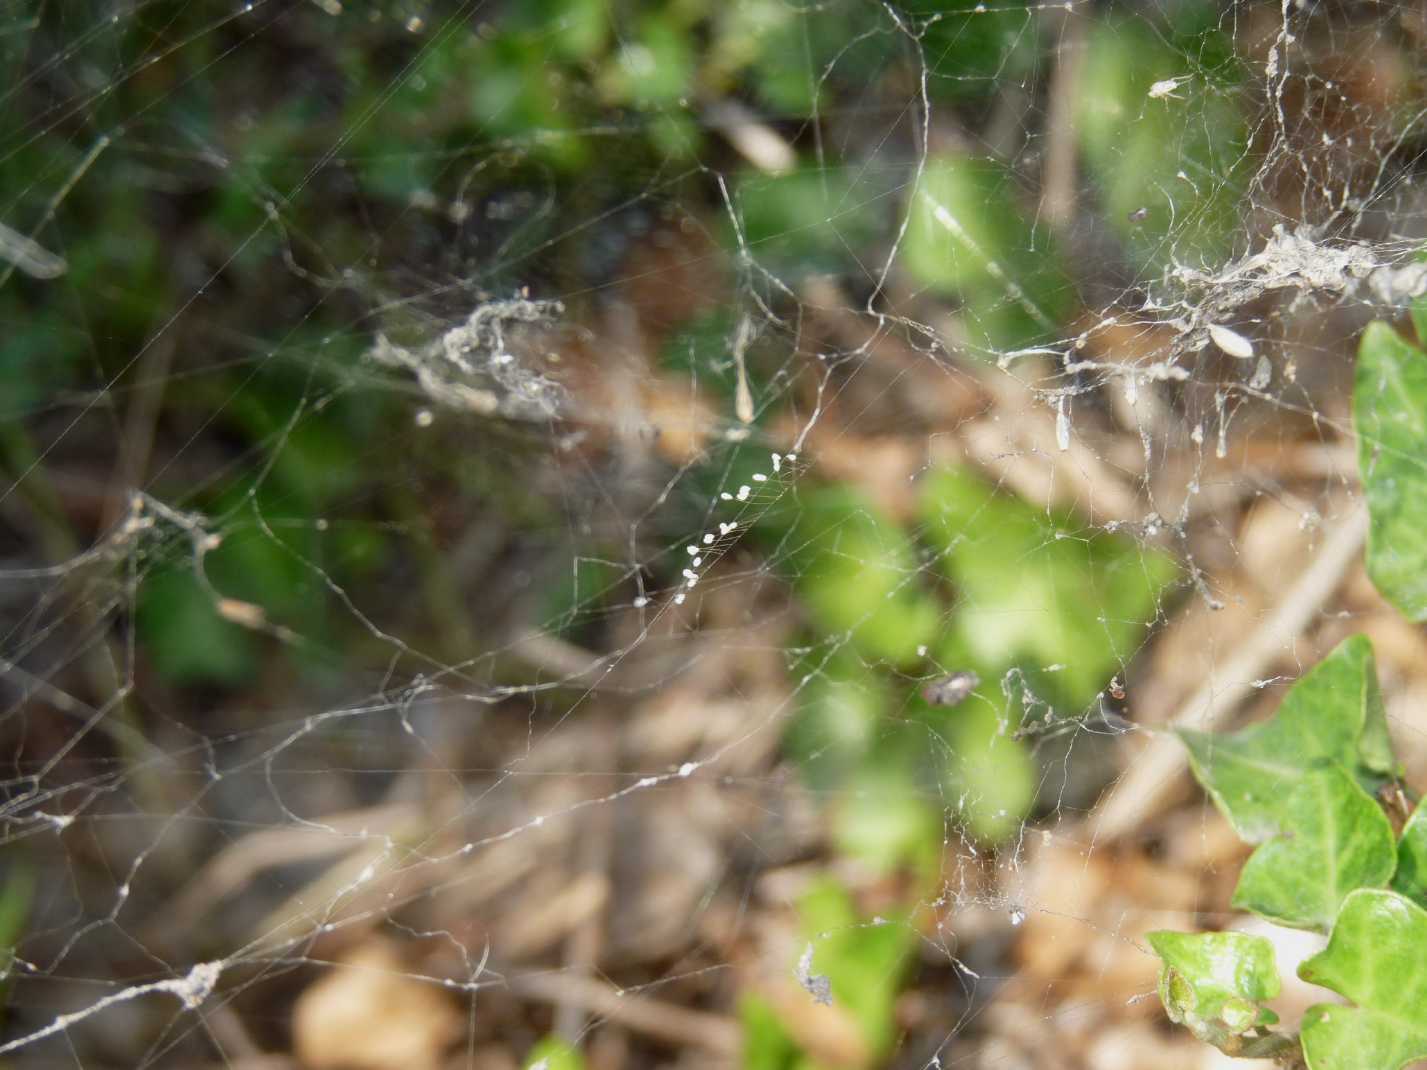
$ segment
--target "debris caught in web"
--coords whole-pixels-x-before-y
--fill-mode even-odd
[[[806,946],[795,967],[794,974],[798,982],[812,997],[815,1003],[830,1006],[833,1002],[830,979],[825,975],[812,973],[815,946],[811,942]]]
[[[923,698],[930,706],[953,707],[960,704],[979,686],[981,681],[979,675],[972,671],[966,670],[952,673],[932,681],[924,685],[921,692]]]

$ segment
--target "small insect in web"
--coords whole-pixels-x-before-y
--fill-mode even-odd
[[[924,685],[921,691],[922,698],[929,704],[934,706],[953,707],[964,701],[981,682],[979,676],[974,672],[968,670],[955,672],[931,681]]]
[[[1187,75],[1157,81],[1150,86],[1147,95],[1150,99],[1183,99],[1176,91],[1178,87],[1190,79]]]

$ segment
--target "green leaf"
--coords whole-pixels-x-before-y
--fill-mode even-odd
[[[947,776],[947,789],[951,798],[957,801],[967,831],[978,842],[992,845],[1005,842],[1018,832],[1035,799],[1038,776],[1036,765],[1027,749],[1007,734],[997,712],[987,704],[959,708],[949,720],[947,731],[951,746]]]
[[[1233,905],[1291,927],[1328,931],[1346,895],[1360,888],[1383,887],[1392,876],[1396,862],[1392,827],[1380,806],[1344,770],[1332,765],[1308,774],[1296,786],[1277,813],[1286,833],[1260,846],[1245,865],[1233,897]]]
[[[1364,889],[1349,895],[1334,926],[1327,949],[1305,961],[1297,971],[1302,979],[1338,992],[1357,1006],[1320,1004],[1308,1009],[1301,1032],[1303,1050],[1310,1070],[1396,1070],[1412,1060],[1427,1058],[1427,911],[1395,892]]]
[[[1239,67],[1216,58],[1233,54],[1221,31],[1212,28],[1174,46],[1147,17],[1097,19],[1089,32],[1075,100],[1076,128],[1086,164],[1098,187],[1109,225],[1120,233],[1134,260],[1147,270],[1197,260],[1215,263],[1228,255],[1239,225],[1248,135],[1244,114],[1233,98]],[[1173,226],[1174,241],[1165,240]]]
[[[931,473],[925,482],[922,509],[925,541],[936,551],[943,571],[956,587],[958,602],[941,661],[949,669],[972,669],[985,681],[999,680],[1012,667],[1024,668],[1037,692],[1076,712],[1085,708],[1139,646],[1166,590],[1179,574],[1173,558],[1123,537],[1098,532],[1069,513],[1038,510],[963,468],[944,468]]]
[[[889,1049],[896,1034],[894,1004],[912,960],[912,952],[918,938],[914,929],[902,918],[865,920],[859,917],[847,892],[832,880],[816,884],[798,903],[803,938],[814,946],[810,973],[828,977],[833,1001],[849,1010],[860,1026],[870,1051],[879,1056]]]
[[[864,756],[850,787],[835,809],[833,830],[839,852],[857,859],[878,873],[889,873],[905,866],[922,875],[935,874],[942,852],[943,829],[939,795],[930,790],[920,767],[928,743],[925,735],[909,723],[887,725],[876,746]]]
[[[572,567],[563,567],[542,585],[542,593],[536,604],[536,622],[542,630],[567,638],[578,635],[581,628],[600,617],[605,601],[623,578],[623,570],[616,562],[596,557],[582,556],[574,559]]]
[[[739,1017],[742,1028],[743,1055],[742,1070],[783,1070],[792,1065],[798,1054],[798,1046],[779,1020],[776,1010],[765,1000],[755,995],[745,995],[739,1002]]]
[[[1358,438],[1358,460],[1370,517],[1367,557],[1368,574],[1382,595],[1415,622],[1427,621],[1427,354],[1405,340],[1387,324],[1377,320],[1366,327],[1361,340],[1354,389],[1354,417]]]
[[[802,274],[830,270],[849,270],[857,265],[857,251],[866,247],[886,225],[891,204],[875,181],[842,169],[807,167],[779,175],[766,175],[749,169],[741,176],[737,189],[737,204],[748,249],[760,263]]]
[[[640,22],[636,35],[619,49],[603,73],[602,82],[605,92],[613,102],[647,108],[673,105],[688,92],[695,66],[691,34],[669,14],[649,14]]]
[[[568,103],[558,94],[544,60],[544,46],[510,34],[479,43],[478,50],[466,62],[466,69],[480,72],[475,78],[426,79],[434,85],[464,87],[470,117],[488,137],[513,141],[562,167],[573,168],[588,160],[589,143],[574,127]]]
[[[1178,733],[1188,748],[1194,775],[1245,841],[1256,844],[1287,830],[1285,803],[1298,785],[1309,773],[1325,764],[1337,765],[1371,793],[1395,770],[1371,644],[1365,636],[1355,635],[1346,640],[1292,687],[1272,719],[1233,734],[1212,734],[1182,729]]]
[[[979,0],[907,0],[898,7],[919,17],[932,16],[919,36],[927,67],[928,86],[935,100],[955,102],[972,96],[996,94],[1009,80],[1035,77],[1037,12],[1024,0],[987,5]]]
[[[593,60],[603,51],[611,32],[610,18],[601,0],[526,0],[502,16],[506,29],[522,34],[529,40],[532,53],[531,63],[548,68],[552,66],[542,52],[551,49],[569,62],[582,62]]]
[[[941,608],[923,586],[915,548],[904,532],[865,498],[846,488],[834,487],[817,491],[805,499],[805,508],[785,546],[797,584],[797,590],[818,630],[826,634],[848,633],[861,655],[903,664],[916,660],[918,648],[931,640],[940,625]]]
[[[842,650],[835,657],[804,666],[809,683],[799,690],[800,705],[785,737],[787,753],[797,761],[810,786],[821,791],[842,787],[872,746],[884,713],[892,707],[892,696],[885,681],[856,658]]]
[[[1147,939],[1163,962],[1158,992],[1171,1020],[1187,1027],[1199,1039],[1231,1055],[1252,1058],[1269,1057],[1292,1046],[1292,1039],[1265,1030],[1278,1021],[1276,1014],[1261,1005],[1279,995],[1280,985],[1272,944],[1264,937],[1231,932],[1194,934],[1166,931],[1148,933]]]
[[[729,3],[707,5],[714,21],[699,74],[702,90],[731,85],[743,71],[742,81],[771,112],[783,118],[815,116],[845,86],[874,85],[889,64],[897,63],[898,43],[891,31],[895,23],[874,8],[848,3],[803,5],[780,0],[739,0]]]
[[[5,982],[17,948],[29,917],[37,880],[35,870],[21,859],[13,864],[4,883],[0,888],[0,997],[4,994]]]
[[[891,874],[906,865],[921,874],[933,870],[943,831],[940,812],[906,786],[873,775],[857,780],[854,793],[835,811],[833,833],[839,855],[858,860],[876,874]]]
[[[1419,803],[1403,829],[1398,846],[1397,867],[1392,883],[1392,888],[1416,901],[1419,905],[1427,907],[1427,799]]]
[[[527,1070],[584,1070],[585,1062],[579,1051],[557,1036],[550,1035],[537,1042],[530,1050],[523,1065]]]
[[[1010,172],[997,161],[947,154],[930,160],[912,194],[902,262],[914,281],[940,292],[959,294],[967,304],[966,328],[974,340],[994,348],[1029,344],[1056,331],[1073,306],[1073,291],[1059,258],[1046,235],[1035,229],[1018,207],[1016,187]]]
[[[149,656],[160,674],[174,684],[215,683],[236,685],[251,677],[257,662],[254,638],[242,628],[219,616],[211,593],[201,586],[191,569],[180,565],[156,570],[140,587],[137,614],[138,633]]]
[[[1413,299],[1409,312],[1419,345],[1427,344],[1427,294]]]

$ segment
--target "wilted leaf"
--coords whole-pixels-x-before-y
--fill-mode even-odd
[[[1232,1055],[1244,1057],[1267,1057],[1292,1046],[1292,1039],[1265,1031],[1278,1017],[1261,1004],[1278,996],[1280,985],[1272,944],[1263,937],[1231,932],[1194,934],[1166,931],[1148,933],[1147,938],[1164,963],[1159,986],[1160,997],[1171,1020],[1186,1026],[1196,1037]]]
[[[303,1066],[317,1070],[385,1070],[398,1066],[411,1070],[436,1070],[447,1047],[459,1036],[465,1021],[464,1014],[437,985],[416,979],[403,965],[391,946],[374,941],[357,948],[344,959],[343,967],[328,972],[301,992],[293,1009],[292,1028],[295,1048]]]

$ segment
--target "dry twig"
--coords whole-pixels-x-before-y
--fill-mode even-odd
[[[1118,781],[1090,819],[1096,841],[1116,840],[1140,827],[1161,806],[1188,764],[1185,748],[1171,732],[1178,727],[1211,730],[1221,726],[1255,689],[1254,681],[1263,677],[1272,661],[1286,650],[1333,594],[1360,553],[1367,531],[1366,509],[1358,504],[1329,532],[1314,560],[1259,628],[1222,667],[1212,672],[1162,731],[1155,734],[1150,746],[1132,760],[1125,775]]]

